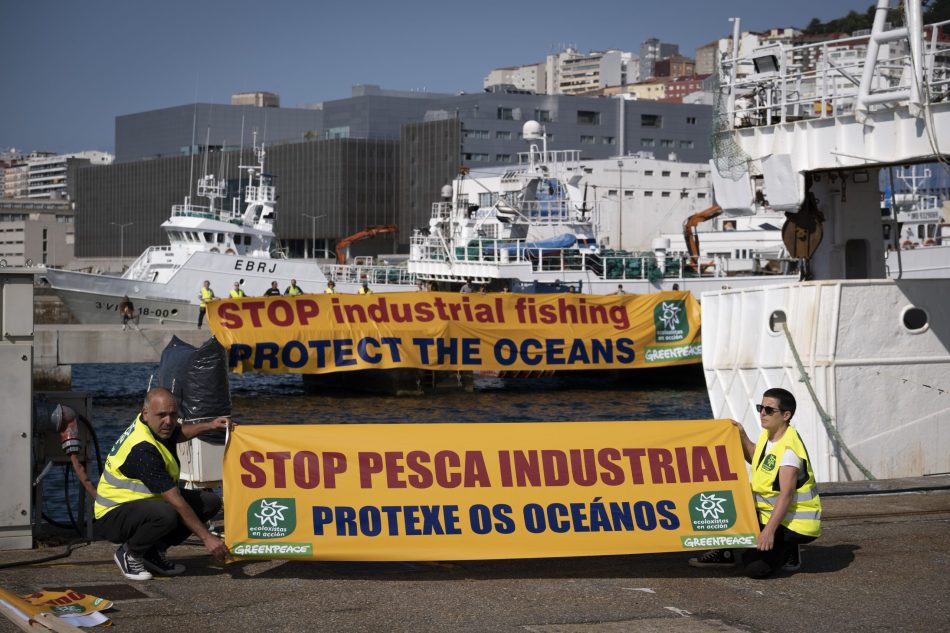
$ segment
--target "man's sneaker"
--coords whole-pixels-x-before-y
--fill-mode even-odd
[[[786,571],[797,571],[801,566],[801,555],[800,546],[796,544],[789,551],[786,557],[785,563],[783,565],[782,569]]]
[[[186,569],[184,565],[169,561],[166,557],[166,552],[153,547],[142,557],[142,561],[146,569],[157,575],[168,576],[175,576],[183,573]]]
[[[708,551],[696,558],[692,558],[688,561],[690,566],[702,568],[711,567],[722,567],[733,566],[736,564],[736,560],[734,551],[730,549],[717,549]]]
[[[116,551],[114,555],[114,560],[126,578],[132,580],[148,580],[152,579],[152,574],[147,571],[142,559],[128,550],[126,544],[122,544]]]

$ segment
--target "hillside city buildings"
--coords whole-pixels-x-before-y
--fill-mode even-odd
[[[282,108],[279,96],[265,91],[234,94],[230,104],[192,103],[116,117],[115,158],[96,151],[61,156],[0,154],[4,203],[0,220],[0,256],[63,265],[50,240],[74,241],[77,258],[125,258],[163,240],[159,226],[185,195],[193,195],[196,179],[209,172],[227,179],[230,195],[239,191],[238,166],[250,162],[252,141],[267,145],[267,171],[275,175],[279,195],[276,231],[288,256],[330,255],[338,240],[372,225],[397,224],[400,232],[379,242],[354,245],[354,255],[364,246],[377,252],[406,253],[413,230],[425,226],[442,188],[465,169],[475,179],[483,169],[517,165],[518,153],[528,150],[521,126],[531,119],[545,126],[549,149],[579,149],[593,188],[608,208],[609,224],[623,224],[620,212],[650,217],[649,222],[629,222],[622,238],[604,235],[613,247],[641,248],[673,219],[710,205],[712,192],[705,166],[711,157],[710,136],[718,62],[734,50],[731,36],[702,45],[691,59],[681,54],[677,45],[650,38],[634,52],[617,49],[583,52],[572,46],[530,64],[492,69],[483,81],[484,92],[451,94],[389,90],[372,85],[357,85],[349,97],[295,108]],[[866,39],[835,44],[843,35],[826,36],[800,58],[781,61],[791,67],[817,69],[862,55]],[[784,47],[807,39],[796,29],[776,28],[762,33],[741,32],[738,45],[742,51],[772,46],[778,60]],[[24,201],[47,200],[62,207],[31,207]],[[27,253],[27,242],[41,246]],[[14,241],[23,254],[13,253]]]

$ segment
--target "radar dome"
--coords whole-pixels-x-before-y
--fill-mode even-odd
[[[447,184],[441,188],[441,195],[442,199],[446,200],[450,200],[452,198],[453,192],[452,186]]]
[[[537,121],[529,120],[523,126],[523,138],[526,140],[532,140],[541,139],[543,136],[543,127]]]

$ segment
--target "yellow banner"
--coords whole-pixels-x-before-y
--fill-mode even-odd
[[[402,561],[556,557],[659,552],[754,545],[759,530],[737,431],[728,420],[685,421],[378,425],[240,425],[232,433],[224,456],[225,532],[230,551],[238,557],[371,561]]]
[[[229,364],[236,371],[310,373],[406,367],[446,370],[548,370],[637,368],[701,362],[700,305],[689,292],[663,292],[646,295],[604,296],[565,294],[474,294],[419,292],[369,295],[312,295],[230,299],[209,303],[208,312],[212,333],[229,349]]]

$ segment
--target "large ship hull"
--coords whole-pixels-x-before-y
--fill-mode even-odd
[[[760,418],[753,407],[767,388],[782,387],[794,393],[799,404],[793,423],[805,437],[818,481],[861,480],[864,476],[842,449],[845,445],[875,478],[911,477],[950,472],[950,435],[942,430],[950,414],[943,392],[950,384],[950,280],[831,280],[704,294],[702,304],[703,340],[703,365],[714,417],[743,420],[752,438]],[[816,401],[802,381],[803,370],[810,378]],[[841,435],[841,443],[834,438],[832,429]],[[823,422],[819,405],[829,418]]]

